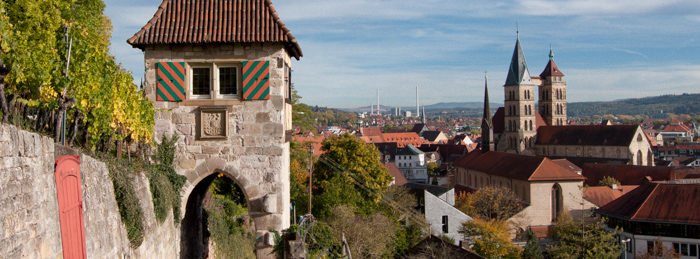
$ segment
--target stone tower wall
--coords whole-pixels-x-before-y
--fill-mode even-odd
[[[145,91],[148,98],[153,101],[156,109],[155,128],[156,141],[163,135],[179,134],[175,164],[177,173],[187,177],[187,181],[182,191],[182,207],[185,211],[188,197],[198,183],[211,174],[221,173],[235,180],[246,195],[250,215],[255,221],[258,240],[258,258],[267,257],[273,237],[267,232],[270,228],[280,230],[288,227],[290,222],[289,207],[289,144],[285,132],[291,129],[291,103],[285,100],[285,65],[291,67],[291,60],[282,43],[251,43],[246,44],[212,45],[167,45],[147,46],[145,50],[145,64],[146,74]],[[239,98],[233,99],[189,99],[179,102],[156,101],[156,67],[158,62],[184,62],[188,65],[219,63],[239,64],[244,61],[269,61],[270,75],[270,100],[258,100],[244,101]],[[227,136],[220,139],[202,139],[202,125],[212,124],[209,118],[200,115],[209,108],[214,108],[224,121]],[[186,83],[185,92],[190,91]]]

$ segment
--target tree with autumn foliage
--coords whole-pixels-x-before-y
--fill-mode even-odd
[[[35,128],[38,132],[51,127],[57,142],[62,117],[65,113],[71,126],[65,125],[72,133],[67,142],[71,143],[80,127],[84,132],[84,146],[94,149],[99,140],[120,140],[127,139],[139,142],[150,142],[153,137],[153,106],[133,82],[131,74],[120,67],[109,53],[109,47],[112,28],[110,20],[104,13],[105,6],[102,0],[45,0],[19,1],[1,0],[0,5],[0,41],[2,60],[6,67],[3,72],[7,74],[0,86],[0,97],[11,96],[10,103],[0,98],[4,122],[12,112],[10,108],[15,101],[39,111],[36,117]]]
[[[466,214],[471,216],[489,220],[491,219],[506,220],[519,212],[522,208],[522,204],[516,194],[508,188],[501,187],[503,188],[484,187],[475,192],[470,194],[464,193],[459,194],[456,199],[456,207]]]
[[[508,222],[500,219],[494,219],[488,220],[475,217],[471,220],[463,223],[459,233],[463,235],[465,240],[472,244],[470,250],[478,254],[487,258],[520,258],[521,249],[511,243]]]

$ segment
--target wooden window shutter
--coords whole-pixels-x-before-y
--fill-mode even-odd
[[[243,74],[242,80],[243,84],[243,100],[269,100],[270,95],[269,90],[270,87],[269,82],[270,75],[269,70],[269,61],[244,61],[243,64],[242,74]]]
[[[165,101],[178,102],[184,100],[185,96],[184,86],[185,78],[185,62],[159,62],[157,65],[157,82],[156,101]]]

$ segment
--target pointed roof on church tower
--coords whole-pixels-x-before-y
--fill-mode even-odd
[[[554,55],[552,50],[550,46],[549,61],[544,70],[540,75],[541,78],[553,76],[564,76],[564,75],[559,69],[553,60]]]
[[[530,74],[520,45],[519,36],[518,37],[513,54],[510,65],[509,70],[505,84],[506,86],[513,85],[532,84]]]
[[[485,88],[484,105],[484,109],[482,122],[481,126],[482,128],[481,147],[481,151],[484,152],[491,151],[495,151],[493,133],[493,125],[490,110],[490,106],[488,92],[487,76],[485,76]]]

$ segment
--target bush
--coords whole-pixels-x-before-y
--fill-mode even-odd
[[[125,167],[117,164],[109,163],[110,171],[109,175],[113,183],[115,197],[119,210],[122,221],[125,225],[130,243],[133,247],[138,247],[142,243],[144,234],[143,217],[143,211],[133,187],[132,180],[129,176]]]

